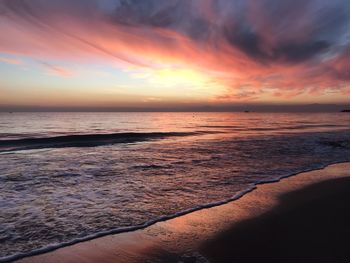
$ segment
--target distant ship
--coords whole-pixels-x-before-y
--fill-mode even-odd
[[[345,112],[350,113],[350,110],[348,109],[340,111],[343,112]]]

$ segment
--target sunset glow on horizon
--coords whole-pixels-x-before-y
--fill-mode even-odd
[[[0,107],[38,106],[43,107],[155,107],[167,105],[217,105],[231,103],[269,103],[273,104],[310,103],[323,103],[350,104],[350,9],[350,2],[345,0],[328,1],[324,0],[245,1],[241,0],[173,0],[169,1],[151,0],[66,0],[58,1],[36,0],[0,0]]]

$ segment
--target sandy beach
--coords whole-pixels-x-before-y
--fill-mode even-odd
[[[350,182],[350,163],[329,165],[324,169],[304,173],[283,179],[279,182],[258,185],[256,189],[237,200],[223,205],[194,212],[166,221],[157,223],[147,228],[135,231],[108,236],[62,248],[48,253],[22,259],[16,262],[28,263],[51,262],[55,263],[96,262],[118,262],[122,263],[141,262],[254,262],[264,260],[271,262],[349,262],[350,257],[349,246],[346,241],[350,233],[350,214],[348,209]]]

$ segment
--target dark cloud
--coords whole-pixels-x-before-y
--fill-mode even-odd
[[[116,23],[129,26],[140,27],[152,27],[170,29],[183,33],[194,39],[202,39],[209,36],[210,28],[210,22],[204,17],[196,13],[196,6],[193,1],[183,0],[164,1],[154,0],[146,0],[142,1],[134,0],[120,0],[116,6],[115,10],[112,15],[112,19]]]
[[[171,29],[180,32],[197,41],[206,41],[210,39],[220,41],[224,39],[232,46],[241,50],[248,56],[265,63],[274,62],[282,62],[293,63],[302,62],[320,56],[349,43],[344,43],[343,35],[349,34],[350,2],[343,0],[330,1],[322,0],[286,0],[282,1],[262,0],[258,2],[253,0],[241,1],[232,1],[224,0],[210,1],[206,7],[214,17],[208,17],[206,12],[200,12],[203,2],[179,0],[168,1],[150,0],[120,0],[113,13],[113,18],[116,23],[137,27],[153,27]]]
[[[150,30],[157,28],[169,29],[185,35],[201,44],[209,40],[213,43],[225,41],[233,47],[239,49],[248,56],[263,63],[278,62],[296,63],[322,56],[328,53],[336,54],[350,45],[350,0],[285,0],[281,1],[269,0],[167,0],[80,0],[70,1],[66,0],[56,1],[32,0],[0,0],[0,9],[2,13],[13,15],[37,25],[45,26],[45,18],[60,13],[67,15],[72,15],[87,21],[93,16],[98,14],[117,25],[121,25]]]
[[[274,57],[281,58],[284,60],[291,62],[297,62],[309,59],[325,51],[329,48],[330,44],[325,41],[314,40],[316,41],[298,44],[292,43],[288,43],[284,45],[283,44],[278,47],[275,51],[274,53],[275,53]]]
[[[233,89],[249,87],[258,93],[265,88],[289,89],[293,95],[318,85],[322,89],[347,85],[350,79],[350,9],[350,0],[180,0],[62,0],[58,1],[38,0],[0,0],[0,28],[10,36],[0,35],[0,52],[29,53],[41,54],[45,51],[51,54],[73,56],[80,52],[83,57],[92,53],[139,66],[148,67],[170,64],[193,66],[207,72],[215,72],[216,80]],[[254,91],[246,90],[244,94],[252,95]],[[268,78],[276,73],[280,78]]]
[[[164,27],[168,27],[177,22],[178,17],[176,16],[177,8],[181,6],[177,3],[178,1],[160,5],[156,1],[148,0],[142,2],[133,0],[129,1],[125,0],[121,0],[119,4],[116,7],[113,17],[117,23],[119,23],[134,26],[140,26],[142,25],[147,26]]]

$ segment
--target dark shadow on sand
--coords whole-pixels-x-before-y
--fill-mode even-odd
[[[296,191],[284,194],[280,198],[280,202],[278,206],[261,216],[236,224],[230,229],[209,241],[201,247],[200,252],[212,263],[258,262],[279,263],[293,262],[298,263],[306,262],[310,263],[317,262],[335,263],[340,262],[350,263],[350,178],[341,178],[318,183]]]

